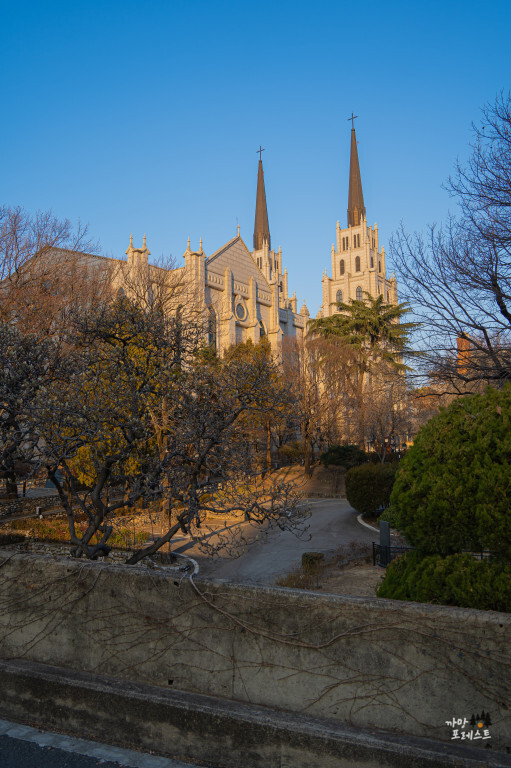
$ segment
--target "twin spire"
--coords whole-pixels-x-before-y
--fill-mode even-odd
[[[354,127],[352,127],[351,134],[351,141],[350,164],[349,184],[348,207],[347,212],[348,226],[356,226],[360,224],[361,218],[366,218],[366,211],[364,203],[361,178],[358,155],[356,136]]]
[[[366,211],[364,202],[355,130],[352,122],[351,137],[349,186],[347,218],[349,226],[358,226],[362,218],[366,219]],[[253,240],[254,250],[262,250],[265,241],[271,251],[271,241],[269,227],[262,161],[261,154],[264,150],[260,147],[258,151],[260,155],[258,167],[255,219]]]
[[[255,219],[253,240],[254,250],[261,250],[265,242],[267,242],[268,249],[271,250],[271,242],[268,219],[264,180],[264,175],[262,163],[261,154],[264,150],[260,147],[258,151],[260,155],[258,170]]]

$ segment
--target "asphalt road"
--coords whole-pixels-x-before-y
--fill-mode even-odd
[[[308,519],[309,531],[301,538],[297,538],[293,533],[277,529],[270,530],[250,545],[245,553],[236,559],[219,559],[212,561],[202,557],[196,548],[185,545],[181,550],[199,561],[201,577],[227,580],[252,584],[271,585],[279,575],[283,575],[299,565],[303,553],[313,551],[328,554],[354,545],[365,544],[370,548],[372,541],[378,541],[378,534],[361,525],[357,519],[357,514],[344,499],[316,499],[309,502],[312,516]]]

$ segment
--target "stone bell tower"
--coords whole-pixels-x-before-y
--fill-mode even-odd
[[[367,222],[362,186],[354,119],[352,115],[348,201],[347,218],[347,228],[342,228],[338,220],[336,228],[336,241],[331,248],[331,278],[325,270],[322,280],[322,288],[323,302],[319,312],[319,317],[327,317],[337,312],[339,302],[349,303],[350,299],[363,300],[368,292],[373,298],[383,294],[386,303],[398,304],[396,277],[388,278],[386,273],[384,248],[379,248],[379,237],[377,223],[370,227]]]

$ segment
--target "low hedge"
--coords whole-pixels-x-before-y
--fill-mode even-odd
[[[403,600],[506,612],[511,612],[511,566],[492,560],[478,560],[465,553],[456,554],[445,557],[438,555],[431,555],[421,558],[418,552],[410,552],[393,561],[387,568],[385,577],[377,592],[378,597]]]
[[[6,546],[21,543],[25,541],[25,536],[19,534],[7,533],[0,533],[0,546]]]
[[[347,469],[367,462],[367,454],[356,445],[331,445],[327,451],[321,454],[320,459],[321,463],[326,467],[331,465],[338,466],[343,466]]]
[[[350,505],[360,513],[370,517],[377,516],[379,508],[388,506],[398,466],[397,464],[365,464],[349,469],[346,475],[346,491],[347,499]]]

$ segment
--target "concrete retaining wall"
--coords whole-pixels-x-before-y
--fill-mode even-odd
[[[142,567],[114,566],[29,555],[3,553],[0,557],[0,640],[3,658],[21,658],[84,672],[107,674],[123,679],[320,717],[363,728],[376,728],[451,742],[452,731],[444,721],[489,712],[491,716],[490,739],[473,745],[503,750],[511,748],[511,674],[510,665],[511,615],[373,599],[343,597],[272,588],[263,589],[219,583],[198,583],[195,590],[188,579],[178,580],[175,575]]]
[[[101,676],[74,672],[24,661],[0,662],[0,713],[8,713],[8,717],[39,724],[43,723],[45,727],[100,741],[162,754],[180,760],[200,760],[202,765],[231,768],[356,768],[510,768],[511,757],[469,745],[444,744],[421,738],[399,736],[373,730],[369,732],[334,722],[201,695],[166,690],[146,684],[115,680]]]

